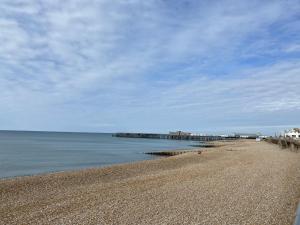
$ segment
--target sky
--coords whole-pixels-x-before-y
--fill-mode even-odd
[[[0,129],[11,130],[83,131],[92,132],[167,132],[171,130],[182,130],[203,133],[258,132],[273,134],[287,128],[300,126],[300,0],[277,0],[267,1],[255,0],[195,1],[157,0],[17,0],[2,0],[0,6]]]

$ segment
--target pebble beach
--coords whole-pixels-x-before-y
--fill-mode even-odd
[[[158,159],[112,166],[104,168],[97,168],[24,177],[20,177],[0,180],[0,224],[6,225],[13,224],[140,224],[203,224],[208,225],[223,224],[234,225],[251,224],[286,225],[293,224],[296,209],[300,196],[300,154],[286,150],[282,150],[276,145],[264,142],[256,142],[252,140],[239,140],[235,141],[216,143],[217,147],[209,148],[200,154],[196,151],[169,157],[163,157]]]

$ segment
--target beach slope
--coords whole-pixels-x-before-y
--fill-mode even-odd
[[[286,150],[281,150],[275,145],[264,142],[246,141],[240,141],[228,142],[216,148],[211,148],[201,154],[191,153],[153,160],[115,166],[99,169],[90,169],[72,172],[64,172],[37,176],[0,180],[0,224],[137,224],[213,224],[261,224],[287,225],[293,222],[297,203],[300,197],[300,154]]]

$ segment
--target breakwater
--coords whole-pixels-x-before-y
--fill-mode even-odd
[[[285,138],[282,137],[278,138],[268,138],[266,141],[270,143],[276,144],[282,149],[289,149],[293,151],[298,152],[300,151],[300,140],[296,140],[291,138]]]

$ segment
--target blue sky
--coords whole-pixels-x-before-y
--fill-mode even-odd
[[[2,0],[0,6],[0,129],[74,131],[95,131],[110,132],[121,131],[166,132],[170,130],[183,130],[213,133],[241,131],[259,131],[271,134],[286,128],[300,125],[300,4],[299,0],[269,1],[255,1],[232,0],[226,1],[116,0],[42,0]]]

